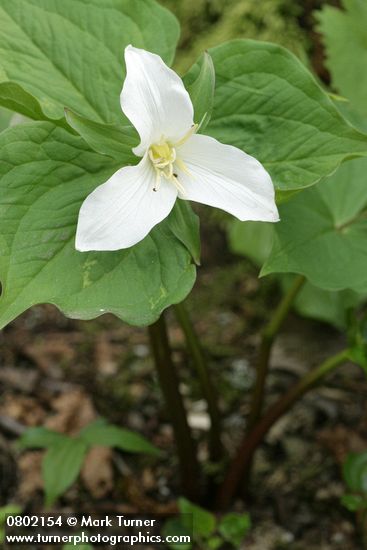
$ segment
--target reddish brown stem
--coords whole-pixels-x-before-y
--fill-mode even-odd
[[[291,408],[302,396],[323,379],[326,375],[348,359],[348,349],[343,351],[329,358],[318,367],[314,369],[307,374],[292,387],[288,391],[288,392],[275,403],[271,405],[265,414],[257,423],[249,434],[244,438],[236,455],[230,466],[226,477],[219,490],[218,494],[217,503],[219,508],[224,509],[228,508],[237,490],[242,478],[246,476],[247,469],[251,464],[252,458],[254,453],[263,440],[269,430],[281,416]]]

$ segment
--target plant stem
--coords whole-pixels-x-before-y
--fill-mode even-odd
[[[222,458],[223,450],[221,439],[221,419],[220,412],[218,408],[217,396],[213,385],[211,381],[209,370],[199,339],[192,324],[184,304],[182,303],[174,306],[177,319],[185,335],[187,346],[190,352],[199,380],[202,392],[207,404],[207,409],[211,423],[209,435],[209,439],[210,457],[213,462],[217,461]]]
[[[162,314],[159,320],[148,327],[151,345],[159,380],[160,385],[173,428],[175,440],[177,448],[182,488],[183,494],[193,501],[197,501],[200,493],[199,470],[199,465],[196,453],[196,447],[187,420],[186,412],[182,397],[179,390],[179,382],[177,377],[172,359],[164,314]]]
[[[259,352],[256,371],[256,379],[252,394],[250,412],[247,424],[247,432],[250,432],[260,416],[262,412],[266,380],[269,368],[269,362],[273,343],[285,320],[295,299],[305,282],[305,277],[301,275],[296,277],[293,283],[283,298],[274,312],[270,321],[263,331]]]
[[[244,438],[240,447],[229,469],[226,477],[219,491],[218,498],[218,505],[223,509],[227,508],[235,494],[242,477],[246,477],[246,472],[251,463],[254,452],[262,441],[269,430],[280,417],[284,414],[306,393],[337,367],[348,360],[348,350],[344,350],[339,353],[327,359],[319,366],[308,373],[293,386],[277,401],[269,407],[265,414],[258,422],[250,433]]]

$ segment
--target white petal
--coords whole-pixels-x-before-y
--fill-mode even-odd
[[[208,136],[200,135],[194,135],[183,145],[177,151],[177,157],[183,160],[190,174],[185,173],[179,166],[174,168],[178,175],[178,179],[185,189],[185,195],[179,194],[180,198],[191,200],[222,209],[242,220],[264,221],[277,222],[279,217],[274,197],[274,188],[270,176],[261,164],[254,158],[235,147],[223,144]]]
[[[105,183],[96,188],[85,200],[82,205],[79,214],[76,238],[76,249],[80,251],[96,250],[101,251],[111,251],[130,247],[142,240],[154,226],[166,218],[172,209],[177,197],[177,192],[174,186],[162,178],[161,184],[158,191],[153,191],[155,180],[155,173],[146,155],[137,166],[130,166],[120,169]]]
[[[187,133],[193,123],[193,108],[191,100],[180,77],[166,65],[158,55],[129,46],[125,50],[125,58],[127,74],[121,95],[121,108],[139,133],[141,140],[140,145],[134,149],[135,154],[142,156],[151,144],[159,142],[163,136],[173,142],[178,141]]]

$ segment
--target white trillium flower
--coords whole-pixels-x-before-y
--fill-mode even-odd
[[[85,200],[80,208],[76,238],[76,248],[80,251],[111,251],[131,247],[147,236],[151,229],[169,215],[177,198],[198,202],[227,211],[242,221],[247,220],[275,222],[279,219],[274,197],[274,189],[270,176],[259,162],[236,147],[225,145],[210,137],[196,133],[198,126],[194,124],[193,105],[180,77],[166,65],[158,55],[129,46],[124,50],[127,74],[121,95],[122,110],[139,133],[141,143],[132,151],[142,159],[136,166],[127,166],[120,169],[105,183],[96,188]]]

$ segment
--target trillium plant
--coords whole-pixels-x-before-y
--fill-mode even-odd
[[[200,126],[194,123],[194,110],[191,99],[178,75],[164,63],[159,56],[129,45],[125,51],[125,58],[127,74],[121,96],[121,109],[140,135],[140,144],[132,150],[142,160],[135,166],[122,167],[105,183],[95,189],[85,200],[80,210],[76,238],[76,248],[81,251],[96,250],[114,250],[131,247],[148,235],[152,228],[168,216],[174,206],[176,199],[191,200],[223,209],[241,220],[278,221],[278,214],[274,199],[274,189],[269,175],[259,162],[239,149],[229,145],[223,145],[212,137],[196,134]]]
[[[164,400],[174,431],[183,494],[196,502],[216,494],[217,507],[228,508],[248,477],[255,451],[274,422],[325,375],[350,359],[367,369],[365,335],[359,313],[367,295],[367,189],[365,182],[367,147],[367,105],[356,92],[360,82],[347,83],[345,70],[358,56],[340,60],[329,20],[339,11],[333,7],[315,14],[327,47],[328,61],[333,80],[333,94],[327,92],[298,58],[277,44],[240,39],[219,45],[202,54],[182,78],[171,68],[179,35],[178,20],[153,0],[55,0],[0,0],[0,106],[22,116],[21,123],[3,128],[0,134],[0,327],[5,327],[31,306],[50,302],[68,317],[87,320],[109,312],[131,325],[148,327],[152,352]],[[255,372],[255,380],[242,443],[232,457],[223,445],[218,391],[207,357],[183,302],[194,286],[200,261],[200,236],[196,202],[226,212],[223,223],[232,252],[250,258],[263,276],[273,274],[284,297],[264,325]],[[292,306],[302,315],[317,316],[343,330],[349,327],[349,346],[313,369],[267,410],[263,404],[272,345]],[[208,438],[209,459],[216,468],[204,468],[198,457],[173,359],[166,323],[166,308],[171,308],[182,330],[211,422]],[[207,208],[199,207],[205,221]]]

